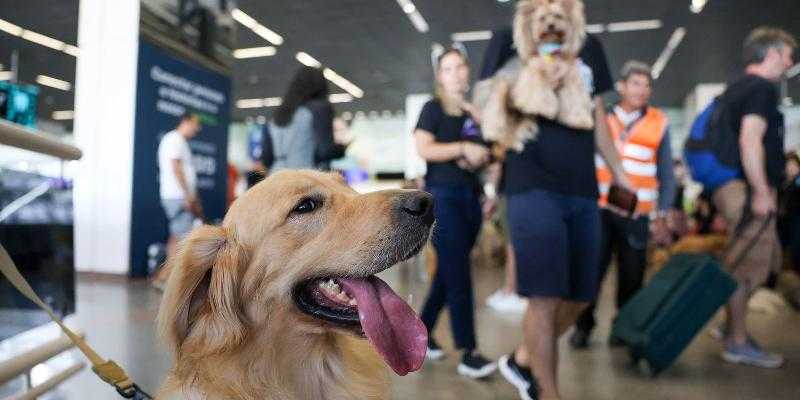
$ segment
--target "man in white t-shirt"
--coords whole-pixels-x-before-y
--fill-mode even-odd
[[[196,193],[196,174],[192,160],[192,155],[188,140],[196,136],[201,127],[198,115],[187,112],[182,116],[178,125],[174,130],[169,132],[162,138],[158,148],[158,159],[161,203],[169,222],[169,237],[167,245],[167,254],[169,258],[174,254],[177,242],[191,230],[195,218],[202,218],[202,207]],[[164,282],[168,276],[168,271],[162,268],[155,279],[156,286]]]

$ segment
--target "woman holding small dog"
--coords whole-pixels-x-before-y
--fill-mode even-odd
[[[515,253],[518,294],[528,298],[528,306],[523,324],[524,342],[512,353],[499,359],[500,373],[517,388],[523,400],[559,399],[557,380],[558,351],[557,340],[575,320],[587,303],[594,300],[599,282],[598,266],[600,230],[598,204],[598,187],[595,170],[595,151],[601,155],[618,185],[630,191],[631,185],[625,174],[607,127],[602,94],[613,87],[604,51],[599,41],[586,33],[583,3],[578,0],[519,0],[512,29],[504,29],[494,34],[487,50],[484,71],[493,78],[479,83],[475,93],[482,110],[484,136],[509,148],[505,160],[505,176],[510,234]]]
[[[483,378],[494,372],[497,366],[476,352],[473,293],[469,257],[481,226],[482,216],[480,201],[481,186],[476,171],[486,165],[490,158],[489,148],[482,142],[478,124],[480,120],[475,108],[464,99],[469,87],[470,70],[465,55],[457,49],[449,49],[438,57],[436,68],[436,97],[424,105],[414,134],[419,155],[427,161],[426,188],[434,197],[437,228],[432,240],[437,253],[437,270],[427,299],[421,313],[421,318],[429,332],[428,359],[440,359],[445,355],[432,336],[440,312],[446,304],[450,313],[451,326],[457,349],[464,351],[457,373],[472,378]]]

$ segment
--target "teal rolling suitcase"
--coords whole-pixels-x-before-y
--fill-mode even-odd
[[[612,335],[619,338],[627,344],[634,362],[638,364],[641,359],[646,360],[654,376],[670,366],[688,345],[698,332],[730,297],[738,285],[729,274],[722,269],[718,261],[709,255],[683,253],[672,256],[663,268],[652,279],[649,284],[640,291],[620,310],[612,330]]]

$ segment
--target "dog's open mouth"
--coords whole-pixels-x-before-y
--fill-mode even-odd
[[[540,36],[540,41],[544,43],[563,44],[565,36],[565,32],[558,30],[550,30],[543,32]]]
[[[412,308],[402,299],[382,280],[374,275],[363,278],[346,278],[342,277],[314,279],[303,282],[296,286],[293,294],[294,300],[300,310],[307,314],[336,326],[366,337],[398,375],[405,375],[420,368],[424,360],[427,348],[427,330]]]

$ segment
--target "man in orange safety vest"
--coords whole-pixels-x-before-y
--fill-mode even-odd
[[[609,129],[622,160],[623,167],[636,191],[638,202],[633,217],[624,216],[607,208],[607,198],[612,179],[611,173],[601,158],[596,156],[596,167],[600,196],[599,203],[601,207],[601,232],[600,271],[603,276],[616,252],[618,271],[617,306],[621,307],[641,288],[646,264],[646,249],[650,234],[651,217],[656,219],[654,226],[662,229],[667,225],[662,223],[666,212],[672,207],[676,190],[667,117],[662,111],[648,104],[652,93],[652,76],[650,66],[636,61],[629,61],[624,66],[616,86],[621,101],[609,111],[607,117]],[[585,310],[578,320],[570,342],[575,349],[588,347],[590,334],[595,325],[594,304]],[[615,345],[620,343],[612,337],[609,344]]]

